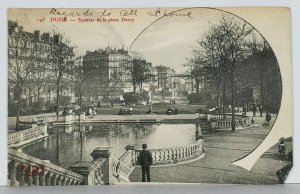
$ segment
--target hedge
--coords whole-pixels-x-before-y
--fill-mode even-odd
[[[124,93],[123,96],[124,100],[126,104],[130,104],[133,103],[138,104],[138,102],[143,101],[148,101],[149,99],[147,95],[146,94],[134,93],[130,92],[132,93]]]

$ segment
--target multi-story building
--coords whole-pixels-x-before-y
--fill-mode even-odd
[[[157,75],[158,79],[157,78],[158,83],[158,87],[161,88],[167,88],[172,87],[172,80],[171,78],[175,73],[174,69],[172,69],[169,67],[164,66],[160,65],[161,66],[156,66],[157,71]]]
[[[9,81],[9,98],[15,102],[16,102],[18,96],[16,93],[18,91],[18,84],[22,84],[22,93],[21,98],[23,102],[22,107],[29,106],[35,102],[53,102],[56,97],[55,82],[55,77],[53,69],[51,69],[51,52],[55,46],[54,42],[58,40],[58,35],[50,36],[50,33],[43,33],[41,34],[39,30],[35,30],[33,33],[25,31],[17,22],[8,21],[8,43]],[[73,92],[72,88],[64,86],[60,88],[61,98],[67,105],[72,100]],[[18,67],[18,72],[14,71],[15,67]],[[24,77],[18,80],[18,78]]]
[[[132,59],[129,55],[127,50],[121,49],[113,49],[108,46],[107,48],[103,49],[99,49],[92,52],[88,50],[83,58],[83,65],[84,73],[88,75],[88,79],[86,81],[85,95],[91,98],[96,99],[107,97],[110,98],[119,96],[125,92],[128,92],[132,90],[131,83],[130,68],[132,64]]]

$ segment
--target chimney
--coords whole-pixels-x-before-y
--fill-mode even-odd
[[[34,37],[36,40],[40,40],[40,31],[39,30],[35,30],[34,33]]]
[[[50,40],[50,33],[43,33],[41,37],[42,40],[46,42],[49,42]]]
[[[56,42],[58,45],[59,41],[59,35],[57,34],[53,36],[53,40],[55,44]]]

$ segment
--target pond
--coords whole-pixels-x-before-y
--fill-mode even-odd
[[[125,146],[129,144],[135,145],[137,149],[140,149],[142,144],[144,143],[148,144],[148,149],[157,148],[164,148],[176,146],[183,146],[195,141],[196,125],[194,124],[150,124],[132,123],[128,124],[108,123],[102,123],[100,124],[76,125],[56,127],[48,130],[49,136],[46,138],[28,145],[22,148],[23,152],[43,160],[49,160],[53,163],[66,168],[79,161],[89,162],[93,160],[90,155],[95,148],[102,146],[107,146],[112,147],[114,151],[113,155],[118,159],[125,151]]]

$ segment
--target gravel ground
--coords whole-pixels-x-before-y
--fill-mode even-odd
[[[251,171],[249,171],[229,163],[242,157],[252,151],[264,138],[271,128],[260,127],[265,117],[256,117],[255,120],[258,126],[245,129],[240,129],[233,133],[228,130],[222,130],[205,134],[205,148],[206,156],[202,159],[189,163],[164,167],[151,167],[151,178],[153,182],[166,182],[189,183],[211,183],[220,184],[224,183],[229,184],[277,184],[278,180],[275,172],[284,166],[289,162],[285,161],[281,161],[277,151],[278,145],[276,145],[269,149],[255,164]],[[131,174],[130,179],[133,182],[141,182],[141,170],[138,166]],[[286,143],[287,147],[291,147],[291,141]]]

